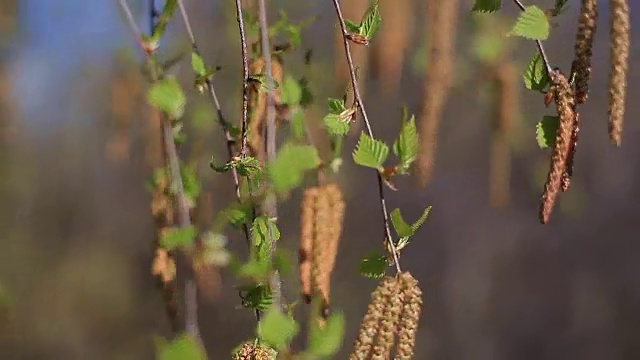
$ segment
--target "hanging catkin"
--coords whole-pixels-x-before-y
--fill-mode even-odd
[[[337,184],[333,183],[321,186],[309,188],[305,191],[302,204],[300,245],[299,254],[299,273],[301,284],[301,291],[306,303],[310,302],[313,294],[317,293],[322,300],[323,314],[327,316],[330,303],[330,277],[335,264],[344,215],[344,203],[341,190]]]
[[[400,284],[403,300],[403,304],[401,318],[399,326],[398,341],[396,348],[396,354],[395,359],[400,360],[405,360],[413,358],[417,330],[422,308],[422,292],[417,281],[410,273],[406,272],[400,275]]]
[[[575,75],[575,90],[576,104],[582,104],[586,101],[588,94],[588,84],[591,72],[591,62],[593,43],[598,15],[597,8],[597,0],[582,0],[578,24],[578,29],[574,46],[574,59],[572,65],[572,70]]]
[[[630,40],[630,26],[629,9],[627,0],[611,0],[610,4],[611,12],[611,29],[610,33],[611,67],[609,83],[609,133],[611,142],[620,147],[622,135],[625,105],[627,75]]]
[[[552,86],[552,92],[559,118],[559,125],[556,134],[555,142],[553,149],[550,168],[542,197],[540,208],[540,220],[543,224],[547,223],[551,214],[561,187],[562,177],[566,170],[567,159],[571,146],[572,135],[575,119],[575,102],[571,87],[566,78],[557,68],[550,73],[550,78]]]
[[[574,109],[575,114],[575,118],[574,123],[572,128],[572,132],[569,151],[566,162],[565,171],[563,174],[561,184],[561,190],[564,192],[568,191],[570,184],[574,169],[574,160],[577,146],[578,142],[579,130],[579,113]]]
[[[455,47],[456,32],[457,26],[458,0],[441,1],[435,0],[427,0],[427,18],[425,22],[427,30],[426,45],[428,62],[428,66],[426,70],[425,89],[423,104],[420,116],[419,134],[421,139],[419,156],[415,164],[416,173],[419,185],[424,187],[430,180],[435,162],[435,155],[437,147],[437,134],[444,107],[446,103],[454,75]]]

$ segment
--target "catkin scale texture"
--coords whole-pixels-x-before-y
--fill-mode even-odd
[[[596,30],[596,24],[598,16],[597,5],[597,0],[582,0],[578,24],[578,29],[574,46],[574,59],[572,65],[572,70],[575,74],[575,96],[577,104],[581,104],[586,101],[588,94],[588,84],[591,72],[591,64],[593,41]]]
[[[540,210],[540,220],[544,225],[548,222],[557,198],[561,188],[562,178],[566,170],[566,165],[571,145],[572,134],[575,121],[575,103],[572,90],[565,76],[558,70],[553,70],[550,75],[553,94],[559,119],[559,125],[556,133],[556,137],[551,158],[550,168],[541,201]]]
[[[418,325],[421,313],[422,301],[422,292],[417,281],[410,273],[406,272],[400,275],[400,283],[403,307],[399,325],[398,336],[398,341],[396,347],[396,354],[395,359],[400,360],[404,360],[411,359],[414,354],[414,350]]]
[[[630,42],[630,26],[629,9],[627,0],[610,0],[611,19],[610,46],[611,66],[609,84],[609,122],[608,126],[610,139],[613,144],[619,146],[621,145],[622,132],[624,116],[627,81],[628,62]]]

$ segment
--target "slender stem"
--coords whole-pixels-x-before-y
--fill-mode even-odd
[[[239,28],[241,43],[241,48],[243,67],[243,77],[242,92],[243,96],[242,107],[242,124],[241,137],[242,141],[241,150],[241,156],[246,156],[248,147],[247,133],[248,129],[248,113],[249,91],[249,74],[248,55],[246,39],[246,34],[242,10],[242,0],[236,0],[236,16]]]
[[[546,69],[548,76],[553,70],[553,69],[550,65],[547,55],[541,40],[535,40],[538,50],[541,56]],[[523,3],[519,0],[513,0],[516,5],[521,11],[525,11],[525,7]]]
[[[273,161],[276,156],[276,135],[275,112],[275,103],[274,94],[275,88],[271,65],[272,64],[269,40],[269,31],[267,19],[265,0],[258,0],[258,12],[261,41],[261,48],[266,70],[267,92],[267,100],[266,149],[267,161]],[[263,205],[263,210],[269,218],[277,219],[278,214],[277,205],[277,200],[274,193],[271,189],[265,197]],[[270,284],[273,298],[273,302],[276,306],[281,307],[282,287],[278,271],[274,270],[270,280]],[[276,243],[271,235],[269,252],[273,255],[276,249]]]
[[[162,122],[162,135],[165,154],[177,205],[178,222],[179,226],[183,228],[191,225],[191,221],[189,211],[189,207],[185,195],[181,176],[179,159],[175,143],[173,137],[173,129],[169,119],[164,118]],[[193,275],[191,270],[186,275],[185,292],[185,330],[197,341],[201,342],[197,316],[197,288],[193,282]],[[125,0],[118,0],[125,13],[130,28],[137,38],[142,48],[143,41],[140,30],[137,26],[130,8]],[[150,0],[150,17],[152,30],[157,15],[154,0]],[[149,64],[153,63],[154,55],[148,51],[142,49]],[[157,81],[159,76],[156,72],[154,66],[151,66],[151,73],[152,81]]]
[[[364,106],[362,98],[360,94],[359,88],[349,42],[349,34],[347,30],[341,8],[338,0],[332,0],[334,5],[341,29],[346,58],[350,73],[351,83],[354,93],[355,101],[364,121],[368,134],[372,139],[374,137],[370,122]],[[384,184],[380,172],[376,170],[380,202],[384,223],[384,231],[385,241],[390,251],[394,261],[395,266],[397,273],[401,272],[398,253],[392,238],[389,223],[389,215],[384,194]]]

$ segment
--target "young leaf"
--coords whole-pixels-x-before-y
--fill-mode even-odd
[[[324,117],[323,121],[326,128],[329,133],[333,135],[342,136],[346,135],[350,129],[350,125],[348,121],[343,121],[339,114],[330,113]]]
[[[403,117],[403,124],[399,134],[393,145],[393,152],[399,159],[401,170],[405,171],[409,169],[410,166],[417,156],[419,144],[419,140],[415,123],[415,118],[413,115],[407,123],[406,117]]]
[[[298,333],[299,329],[298,325],[294,319],[284,314],[276,307],[270,307],[260,322],[260,326],[258,328],[258,335],[261,340],[267,343],[277,350],[281,350],[287,348],[294,336]]]
[[[328,100],[328,106],[330,114],[334,114],[338,115],[345,111],[346,109],[345,105],[343,100],[340,99],[330,98]]]
[[[192,57],[191,59],[192,67],[195,73],[200,76],[204,76],[208,73],[207,72],[206,66],[203,60],[200,56],[200,55],[195,52],[192,52]]]
[[[179,228],[174,227],[166,229],[162,234],[160,240],[160,246],[168,250],[173,250],[179,248],[184,248],[188,249],[193,245],[196,234],[196,230],[192,225],[187,227]]]
[[[494,12],[500,10],[501,6],[501,1],[503,0],[475,0],[473,6],[472,11],[477,12],[481,12],[485,13]]]
[[[157,342],[156,346],[157,360],[206,360],[206,355],[204,351],[200,346],[197,341],[188,335],[184,334],[176,338],[172,341],[168,342],[164,339]]]
[[[304,113],[298,109],[294,109],[289,123],[291,132],[294,138],[301,140],[305,138],[306,129],[305,126]]]
[[[300,102],[302,95],[302,89],[300,85],[297,80],[287,74],[283,80],[281,91],[281,101],[283,104],[292,105],[297,104]]]
[[[275,190],[280,193],[288,191],[298,186],[301,182],[305,172],[316,168],[321,163],[315,147],[307,145],[299,145],[290,143],[286,143],[281,147],[276,159],[269,163],[267,167],[267,171],[270,177]]]
[[[378,30],[382,21],[382,19],[379,11],[378,2],[374,2],[365,13],[363,19],[359,28],[359,34],[370,41]]]
[[[152,85],[152,87],[148,90],[147,97],[149,104],[159,109],[175,119],[180,118],[183,114],[186,101],[186,97],[181,87],[176,78],[172,76],[168,76]]]
[[[555,143],[556,132],[558,128],[559,124],[559,116],[544,116],[542,120],[537,123],[536,128],[536,139],[539,147],[542,148],[553,147]]]
[[[401,214],[400,209],[396,208],[391,212],[391,216],[392,224],[395,230],[399,237],[408,237],[413,235],[414,231],[412,227],[407,223],[406,223]]]
[[[268,310],[272,306],[273,301],[271,292],[267,286],[263,285],[249,285],[240,287],[240,297],[242,302],[242,306],[246,308],[262,311]],[[265,277],[270,273],[268,267],[261,276],[254,278]],[[246,266],[252,263],[248,263],[242,267]]]
[[[373,279],[377,279],[381,278],[385,275],[388,265],[386,256],[378,253],[371,253],[361,260],[359,266],[359,270],[362,275],[369,278]]]
[[[367,167],[374,168],[380,170],[382,169],[382,165],[385,161],[388,155],[389,149],[387,145],[383,142],[372,138],[363,132],[360,137],[353,154],[353,159],[356,164]]]
[[[348,31],[354,33],[359,33],[360,31],[360,26],[356,24],[352,21],[347,19],[345,19],[345,25]]]
[[[525,10],[521,12],[516,22],[512,28],[509,34],[535,40],[544,40],[548,38],[550,29],[550,25],[547,17],[543,10],[536,6],[532,5],[525,8]]]
[[[548,78],[546,70],[543,59],[540,54],[536,53],[532,58],[527,67],[523,75],[523,78],[526,88],[531,90],[540,91],[544,90],[548,84]]]
[[[568,0],[555,0],[554,10],[553,11],[555,17],[565,10],[567,6]]]
[[[308,350],[311,354],[321,357],[331,357],[339,350],[342,344],[345,327],[345,318],[343,314],[339,312],[334,312],[326,321],[326,322],[322,328],[315,322],[311,323],[311,328],[309,333]]]

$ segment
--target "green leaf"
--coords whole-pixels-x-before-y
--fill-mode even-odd
[[[481,33],[474,37],[472,47],[475,55],[481,62],[490,63],[498,59],[505,49],[507,43],[503,37],[496,36],[492,34],[485,33]]]
[[[155,107],[166,113],[174,119],[178,119],[183,115],[186,102],[186,97],[181,87],[176,78],[172,76],[168,76],[152,85],[147,94],[147,99],[150,104]]]
[[[306,130],[305,126],[304,113],[298,109],[294,109],[289,123],[290,125],[291,132],[294,138],[301,140],[305,139]]]
[[[278,228],[275,219],[270,218],[266,216],[258,216],[254,221],[252,226],[252,230],[253,246],[260,246],[264,244],[269,244],[273,241],[276,241],[280,239],[280,232]]]
[[[327,319],[323,329],[314,321],[311,325],[308,341],[308,351],[312,354],[321,357],[330,357],[336,354],[342,345],[346,321],[343,313],[335,312]]]
[[[374,168],[380,170],[388,155],[389,149],[387,145],[383,142],[372,138],[363,132],[360,137],[353,154],[353,159],[356,164],[367,167]]]
[[[413,228],[407,223],[406,223],[401,214],[400,209],[396,208],[391,212],[391,216],[392,224],[395,230],[399,237],[408,237],[414,234]]]
[[[408,170],[411,164],[413,163],[417,156],[419,145],[419,139],[415,123],[415,118],[413,114],[408,122],[406,120],[406,107],[403,110],[402,126],[399,134],[393,145],[393,152],[398,157],[400,164],[400,168],[403,172]]]
[[[548,38],[550,29],[550,25],[547,17],[543,10],[536,6],[532,5],[525,8],[525,10],[521,12],[516,22],[512,28],[509,34],[535,40],[544,40]]]
[[[299,326],[294,319],[284,314],[276,307],[270,307],[260,322],[258,329],[258,335],[261,340],[267,343],[277,350],[281,350],[286,349],[299,330]]]
[[[555,2],[554,9],[553,14],[554,12],[554,16],[557,16],[565,10],[566,10],[567,4],[568,4],[568,0],[556,0]]]
[[[195,73],[200,76],[204,76],[208,73],[207,72],[206,66],[203,60],[200,56],[200,55],[195,52],[192,52],[192,57],[191,59],[192,67]]]
[[[302,95],[302,89],[300,85],[297,80],[292,77],[288,75],[284,77],[282,86],[281,91],[281,101],[283,104],[292,105],[297,104],[300,102]]]
[[[265,311],[271,307],[273,300],[271,292],[267,286],[263,285],[248,285],[240,287],[240,297],[244,308],[252,309],[261,311]],[[262,277],[268,277],[268,268],[267,270]]]
[[[168,342],[164,339],[157,342],[156,347],[156,359],[161,360],[206,360],[206,354],[195,339],[186,334],[183,334],[176,338],[172,341]]]
[[[540,91],[544,90],[547,86],[549,82],[546,70],[543,59],[540,54],[535,54],[532,58],[523,75],[523,78],[526,88],[531,90]]]
[[[553,147],[555,144],[556,133],[559,126],[559,116],[544,116],[542,120],[537,123],[536,128],[536,139],[539,147],[542,148]]]
[[[283,193],[293,189],[301,183],[305,172],[316,168],[321,163],[315,147],[307,145],[299,145],[291,143],[286,143],[280,149],[276,158],[267,165],[267,172],[272,182],[274,189],[279,193]]]
[[[382,21],[382,19],[379,10],[378,3],[377,1],[372,4],[364,14],[363,19],[359,28],[359,34],[363,36],[370,41],[378,30]]]
[[[360,26],[353,22],[353,21],[346,19],[345,20],[345,25],[348,31],[352,33],[359,33],[360,31]]]
[[[503,0],[475,0],[473,6],[472,11],[477,12],[484,12],[482,13],[494,12],[500,10],[501,6],[501,1]]]
[[[191,203],[191,204],[195,205],[195,202],[200,193],[200,182],[196,172],[196,167],[182,165],[180,168],[181,176],[185,195]]]
[[[232,169],[236,169],[239,174],[246,177],[252,176],[259,173],[261,169],[258,162],[256,158],[249,156],[242,158],[235,158],[231,161],[223,165],[215,165],[212,159],[210,166],[214,171],[219,172],[226,172]]]
[[[359,266],[359,270],[362,275],[369,278],[376,279],[382,278],[385,275],[388,265],[386,256],[378,253],[371,253],[361,260]]]
[[[160,246],[168,250],[173,250],[179,248],[187,249],[193,246],[196,235],[196,230],[194,226],[189,226],[180,228],[174,227],[166,229],[162,234],[160,240]]]
[[[345,111],[346,109],[345,105],[343,100],[340,99],[330,98],[328,100],[328,108],[330,113],[338,115]]]
[[[323,121],[326,128],[329,133],[333,135],[342,136],[346,135],[350,129],[350,125],[348,121],[343,121],[339,114],[330,113],[324,117]]]

